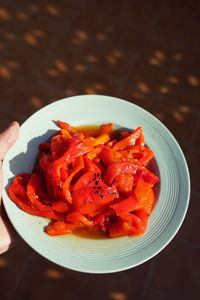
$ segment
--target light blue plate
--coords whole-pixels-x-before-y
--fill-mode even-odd
[[[17,142],[8,153],[3,164],[5,187],[3,193],[3,202],[10,220],[17,231],[28,244],[39,253],[48,259],[64,267],[79,271],[91,273],[107,273],[121,271],[138,265],[150,259],[163,249],[175,235],[183,222],[188,207],[190,192],[190,182],[188,168],[183,154],[177,142],[170,132],[159,120],[143,109],[126,101],[108,96],[86,95],[67,98],[53,103],[45,107],[34,114],[21,126],[20,137]],[[134,128],[142,126],[147,144],[154,152],[160,178],[160,189],[158,199],[152,214],[149,218],[148,229],[144,235],[139,237],[124,237],[113,239],[103,239],[96,240],[84,238],[73,235],[68,235],[56,237],[51,237],[44,233],[43,228],[48,223],[47,219],[30,215],[20,210],[8,197],[6,188],[12,177],[22,172],[31,172],[38,152],[38,145],[46,140],[58,129],[54,122],[58,119],[70,123],[75,126],[111,122],[123,127]]]

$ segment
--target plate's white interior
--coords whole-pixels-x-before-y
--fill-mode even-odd
[[[95,273],[105,273],[123,270],[137,265],[147,260],[155,255],[165,247],[177,232],[184,218],[188,205],[190,190],[189,176],[187,166],[182,151],[173,137],[163,124],[149,113],[135,105],[113,97],[92,95],[85,95],[68,98],[53,103],[43,108],[33,115],[21,126],[19,139],[6,156],[3,166],[4,172],[4,181],[3,202],[9,217],[16,230],[28,244],[43,256],[60,265],[79,271]],[[6,187],[14,176],[21,172],[31,172],[38,152],[38,145],[48,139],[58,128],[54,122],[59,119],[68,122],[75,126],[87,124],[101,124],[107,122],[113,122],[123,127],[134,128],[142,126],[147,144],[154,152],[159,171],[160,181],[160,192],[156,205],[152,214],[149,218],[149,223],[147,233],[140,237],[126,237],[113,239],[97,240],[87,239],[72,235],[68,235],[57,237],[51,237],[43,232],[43,227],[48,223],[46,219],[29,215],[20,210],[8,197]]]

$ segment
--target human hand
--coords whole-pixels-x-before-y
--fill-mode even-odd
[[[19,124],[15,121],[10,124],[8,128],[0,134],[0,254],[8,250],[10,247],[13,241],[13,230],[9,222],[4,210],[2,206],[1,199],[3,183],[2,165],[2,161],[8,151],[15,142],[17,139],[19,135]]]

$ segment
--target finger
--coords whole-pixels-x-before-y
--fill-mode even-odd
[[[1,199],[2,191],[3,181],[2,166],[2,161],[0,161],[0,205],[1,203]],[[0,216],[1,214],[1,207],[0,209]]]
[[[7,129],[0,134],[0,160],[3,160],[6,154],[10,148],[15,142],[17,139],[19,135],[19,126],[18,122],[14,121],[9,125]]]
[[[13,144],[14,144],[17,139],[19,135],[19,126],[18,122],[14,121],[9,125],[7,129],[0,134],[0,203],[1,201],[1,194],[3,182],[2,184],[3,177],[2,172],[2,160],[5,156],[5,155]]]
[[[1,215],[0,220],[0,234],[1,238],[0,243],[0,254],[5,252],[11,247],[13,240],[13,229],[12,231],[11,226],[7,218],[3,218]]]
[[[8,126],[8,127],[5,131],[0,134],[0,201],[1,203],[2,182],[3,175],[2,172],[2,161],[10,148],[15,142],[17,139],[19,135],[19,124],[15,121]],[[6,251],[11,247],[13,239],[13,231],[2,207],[1,206],[0,215],[0,238],[1,236],[0,243],[0,254],[5,252]]]

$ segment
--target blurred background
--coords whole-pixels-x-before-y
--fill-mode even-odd
[[[200,288],[200,263],[199,254],[200,246],[199,223],[200,217],[199,186],[200,136],[200,32],[200,1],[156,0],[105,1],[82,0],[0,0],[0,130],[4,129],[10,121],[16,120],[22,123],[33,113],[44,106],[65,97],[81,94],[105,94],[125,99],[146,109],[162,121],[172,132],[181,146],[188,161],[192,182],[192,190],[190,206],[185,221],[175,238],[164,250],[151,260],[135,268],[115,274],[101,275],[84,274],[62,268],[46,260],[31,249],[23,240],[19,239],[14,248],[0,256],[0,300],[49,299],[61,298],[71,300],[77,299],[98,300],[137,300],[196,299]]]

